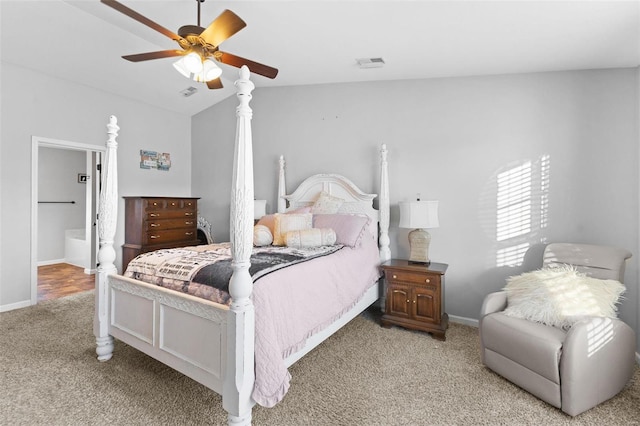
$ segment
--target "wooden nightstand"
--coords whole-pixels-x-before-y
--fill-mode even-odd
[[[448,265],[433,262],[428,265],[415,264],[405,260],[393,259],[382,264],[381,267],[384,272],[386,283],[386,297],[385,310],[381,320],[381,325],[388,328],[395,325],[431,333],[434,338],[444,341],[446,329],[448,328],[448,316],[444,311],[444,275]]]

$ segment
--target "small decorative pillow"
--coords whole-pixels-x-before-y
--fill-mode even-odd
[[[311,212],[314,214],[336,214],[344,202],[344,200],[340,198],[333,196],[326,192],[322,191],[312,207]]]
[[[334,230],[336,234],[336,243],[346,245],[353,248],[359,246],[365,233],[369,227],[370,218],[365,215],[343,214],[322,214],[313,216],[313,228],[330,228]]]
[[[270,230],[267,226],[258,224],[254,226],[253,235],[253,246],[265,246],[270,245],[273,241],[273,236]]]
[[[576,322],[584,318],[593,316],[617,318],[616,306],[625,290],[624,285],[614,280],[602,280],[589,277],[579,272],[573,267],[566,265],[557,267],[545,268],[508,278],[506,288],[508,305],[503,314],[510,316],[526,319],[565,329],[569,328]]]
[[[298,248],[305,247],[313,247],[336,244],[336,233],[331,229],[327,228],[323,229],[313,228],[312,229],[308,229],[292,231],[287,232],[285,238],[286,246]]]
[[[281,246],[285,245],[285,237],[287,232],[297,230],[308,229],[312,228],[312,213],[305,213],[303,214],[275,214],[275,219],[273,237],[273,245]]]

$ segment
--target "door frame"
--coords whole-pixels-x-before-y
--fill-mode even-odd
[[[86,153],[96,153],[99,157],[106,152],[106,147],[97,145],[69,141],[36,136],[32,136],[31,193],[31,241],[30,248],[31,252],[30,271],[31,284],[30,289],[30,301],[31,305],[37,305],[38,262],[37,258],[38,254],[38,200],[39,148],[41,147],[82,151]],[[92,205],[98,202],[98,179],[90,179],[92,189],[90,198],[88,195],[87,203]],[[97,237],[95,227],[91,226],[92,230],[90,234],[92,248],[97,242]],[[88,174],[95,176],[94,170],[87,170]],[[90,220],[96,221],[95,217]]]

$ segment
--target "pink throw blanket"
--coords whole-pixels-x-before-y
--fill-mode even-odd
[[[357,303],[372,285],[376,285],[379,278],[379,255],[375,238],[368,233],[364,237],[360,246],[356,248],[346,247],[332,255],[311,260],[291,268],[287,268],[264,277],[255,285],[252,296],[255,307],[255,384],[252,396],[257,403],[266,407],[272,407],[282,399],[288,390],[291,376],[286,367],[284,359],[304,346],[306,339],[328,326]]]

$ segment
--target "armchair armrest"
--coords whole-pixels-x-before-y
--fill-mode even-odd
[[[632,329],[625,323],[617,319],[601,317],[592,317],[574,324],[567,334],[564,342],[560,366],[560,371],[562,387],[562,410],[568,414],[574,416],[612,397],[622,390],[633,374],[635,362],[635,335]]]
[[[491,313],[503,311],[507,306],[507,295],[506,291],[498,291],[500,292],[489,293],[485,298],[482,305],[480,315],[480,319],[486,315]]]

